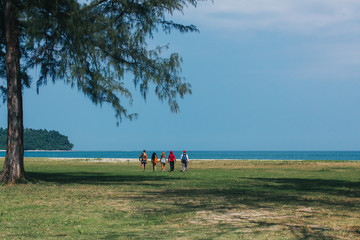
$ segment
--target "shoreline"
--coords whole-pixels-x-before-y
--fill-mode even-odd
[[[122,162],[139,162],[138,158],[68,158],[46,157],[24,157],[24,161],[29,160],[37,160],[42,161],[40,160],[61,161],[72,161],[93,162],[107,162],[111,163]],[[296,159],[292,160],[286,159],[190,159],[190,163],[192,161],[283,161],[290,162],[311,161],[332,162],[359,162],[360,160],[324,160],[318,159],[308,160]],[[148,163],[152,164],[151,163],[151,159],[148,159]],[[0,157],[2,161],[5,157]],[[181,163],[180,159],[176,162]],[[158,163],[160,164],[160,160]],[[165,162],[168,163],[168,161]]]
[[[77,161],[96,162],[138,162],[140,161],[136,158],[67,158],[47,157],[24,157],[24,160],[34,160],[36,159],[41,160],[62,161]],[[190,159],[190,163],[192,161],[349,161],[347,160],[296,160],[276,159]],[[151,163],[151,159],[148,159],[148,163]],[[175,162],[177,162],[181,163],[180,159]],[[0,159],[4,159],[4,157],[0,157]],[[166,160],[166,163],[168,163],[168,160]],[[351,160],[354,161],[358,161],[356,160]],[[160,163],[160,161],[157,162]]]
[[[342,152],[334,151],[336,152],[310,151],[309,152],[303,151],[287,151],[285,152],[279,151],[217,151],[191,151],[190,160],[194,159],[201,160],[276,160],[303,161],[323,160],[324,161],[360,161],[360,151],[352,152]],[[105,161],[124,161],[123,159],[134,161],[134,159],[138,159],[139,152],[114,152],[110,151],[98,152],[86,151],[88,152],[68,151],[61,150],[53,151],[30,150],[25,152],[25,158],[54,158],[67,160],[78,159],[86,159],[94,161],[94,159],[110,159]],[[5,157],[5,151],[1,151],[0,157]],[[174,152],[176,156],[180,156],[183,152]]]

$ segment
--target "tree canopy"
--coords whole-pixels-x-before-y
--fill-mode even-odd
[[[82,4],[74,0],[58,0],[50,1],[46,0],[24,1],[15,1],[19,19],[20,35],[21,58],[24,63],[21,72],[24,85],[29,86],[30,78],[25,70],[38,66],[40,71],[40,76],[36,83],[38,88],[50,81],[62,80],[67,84],[80,90],[96,104],[108,103],[112,105],[119,120],[124,117],[132,119],[137,114],[129,114],[122,101],[126,99],[128,104],[133,102],[132,94],[124,85],[130,76],[135,86],[139,86],[142,95],[145,99],[151,83],[155,85],[155,93],[161,101],[167,100],[172,112],[177,112],[179,108],[176,98],[191,92],[191,86],[180,76],[182,59],[177,52],[166,55],[167,46],[158,46],[150,49],[147,43],[159,30],[169,33],[174,29],[184,32],[198,31],[196,27],[192,25],[186,26],[167,19],[176,11],[181,11],[188,5],[196,6],[196,1],[192,0],[97,0]],[[4,41],[2,41],[0,56],[4,56]],[[6,88],[3,84],[1,87],[6,94]],[[0,77],[5,77],[3,70]],[[4,65],[4,57],[0,63]]]

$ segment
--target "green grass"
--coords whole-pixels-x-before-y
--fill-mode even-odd
[[[115,163],[80,161],[61,161],[34,159],[26,159],[25,163],[28,176],[36,181],[25,185],[0,186],[0,230],[2,239],[341,239],[360,239],[360,162],[288,161],[193,161],[185,173],[179,171],[181,163],[177,163],[175,172],[153,172],[148,164],[146,172],[142,173],[140,164],[131,162]]]

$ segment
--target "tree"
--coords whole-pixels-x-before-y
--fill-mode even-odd
[[[89,1],[63,0],[2,0],[0,4],[1,17],[0,22],[0,79],[7,79],[6,84],[0,84],[1,95],[7,100],[8,114],[8,125],[7,150],[3,169],[0,175],[0,182],[15,182],[25,178],[24,163],[22,92],[23,87],[31,85],[27,70],[38,66],[41,75],[37,81],[37,89],[50,80],[54,82],[60,79],[72,87],[77,87],[96,104],[110,103],[115,111],[116,120],[120,121],[124,118],[133,119],[137,114],[129,114],[122,101],[126,99],[130,105],[133,101],[131,92],[125,87],[125,81],[131,76],[136,88],[137,86],[145,99],[150,83],[154,85],[156,94],[161,101],[167,100],[171,111],[175,112],[179,110],[177,98],[191,93],[191,87],[180,75],[182,58],[175,52],[166,57],[163,52],[168,46],[160,46],[150,49],[147,44],[148,40],[154,38],[154,33],[160,30],[168,34],[174,29],[183,32],[191,32],[198,31],[196,27],[192,25],[187,26],[169,20],[173,13],[178,11],[182,12],[185,6],[196,6],[198,0],[93,0]]]

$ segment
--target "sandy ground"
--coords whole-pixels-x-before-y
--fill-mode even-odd
[[[49,157],[39,158],[34,158],[30,157],[24,159],[44,159],[56,161],[77,161],[96,162],[137,162],[139,161],[138,158],[55,158]],[[218,160],[249,160],[247,159],[190,159],[190,161],[206,161],[213,160],[211,161]],[[181,160],[177,158],[177,162],[181,162]],[[151,162],[151,159],[148,159],[148,162]],[[253,160],[257,160],[255,159],[250,159]],[[0,158],[0,159],[4,159],[2,158]]]

